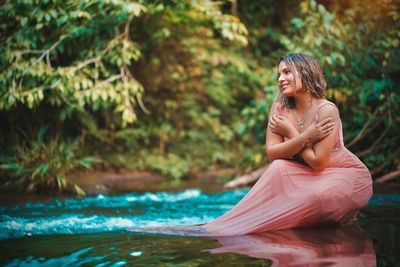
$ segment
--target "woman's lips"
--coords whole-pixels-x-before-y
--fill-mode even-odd
[[[282,91],[286,89],[288,85],[289,84],[283,84],[285,85],[281,85],[280,87]]]

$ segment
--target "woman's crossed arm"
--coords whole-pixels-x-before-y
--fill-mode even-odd
[[[296,128],[291,123],[288,119],[278,115],[276,102],[271,109],[266,138],[266,148],[267,156],[270,162],[276,159],[288,159],[299,153],[310,167],[318,171],[322,171],[327,165],[334,143],[338,125],[340,119],[337,109],[331,105],[327,105],[321,108],[318,115],[318,122],[314,122],[309,125],[304,132],[300,134]],[[283,142],[285,136],[291,139],[285,142]]]

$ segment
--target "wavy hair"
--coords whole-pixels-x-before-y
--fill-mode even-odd
[[[288,68],[295,76],[297,71],[301,77],[302,84],[306,89],[310,91],[312,97],[318,99],[323,98],[325,91],[326,87],[326,83],[324,75],[321,67],[317,60],[313,57],[309,55],[301,53],[294,53],[283,56],[279,59],[278,66],[283,60]],[[295,108],[295,101],[293,97],[285,97],[279,89],[278,98],[287,108]]]

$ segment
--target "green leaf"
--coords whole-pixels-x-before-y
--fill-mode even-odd
[[[56,177],[58,188],[61,190],[65,188],[66,188],[66,184],[67,180],[65,176],[61,175],[57,175]]]
[[[91,163],[95,163],[99,162],[98,158],[96,157],[87,157],[74,161],[78,164],[84,167],[89,168],[91,164]]]
[[[246,130],[246,126],[243,124],[240,125],[238,130],[239,134],[243,135],[244,134]]]
[[[84,190],[76,184],[74,184],[74,188],[76,193],[80,196],[85,196],[86,194]]]
[[[21,168],[21,166],[15,163],[11,162],[12,163],[2,164],[1,163],[0,168],[3,169],[17,169]]]
[[[39,130],[38,137],[38,141],[42,141],[45,133],[46,133],[47,129],[48,129],[48,125],[46,125],[42,126]]]
[[[29,192],[33,192],[35,190],[36,184],[37,183],[33,183],[33,182],[29,184],[26,190]]]
[[[43,164],[45,165],[41,165],[34,170],[36,171],[34,171],[32,176],[35,176],[41,172],[43,174],[44,174],[48,171],[49,167],[47,164]]]
[[[28,24],[28,19],[29,18],[25,17],[21,20],[21,26],[26,29]]]

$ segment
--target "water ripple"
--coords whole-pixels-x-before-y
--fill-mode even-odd
[[[75,198],[67,199],[63,201],[57,200],[47,203],[28,203],[24,205],[11,207],[0,207],[0,240],[18,238],[24,236],[58,234],[72,234],[115,231],[131,228],[163,226],[200,224],[208,222],[220,216],[232,208],[250,189],[246,189],[223,192],[210,195],[204,194],[200,189],[192,189],[176,193],[158,192],[160,193],[129,194],[118,196],[99,195],[95,197]],[[367,205],[400,205],[400,195],[379,195],[372,198]]]

